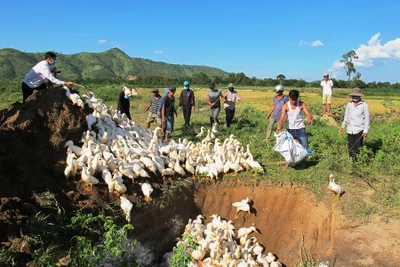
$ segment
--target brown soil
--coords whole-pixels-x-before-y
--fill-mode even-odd
[[[136,204],[132,221],[135,237],[144,247],[148,248],[153,262],[159,261],[164,252],[171,251],[176,237],[180,236],[188,219],[201,213],[206,216],[218,214],[227,219],[233,220],[236,227],[250,226],[253,222],[262,234],[255,234],[268,251],[274,252],[286,266],[294,266],[299,257],[300,248],[302,243],[315,259],[329,261],[329,266],[397,266],[400,261],[399,222],[394,220],[383,221],[377,217],[368,223],[349,221],[340,213],[336,202],[329,199],[319,202],[311,192],[299,186],[287,185],[277,188],[271,186],[266,182],[256,184],[228,179],[221,182],[208,184],[192,182],[180,187],[170,183],[163,185],[158,177],[153,177],[149,180],[156,189],[153,202],[144,205],[141,199],[142,195],[137,184],[128,184],[129,199]],[[58,201],[69,216],[80,209],[96,212],[101,211],[109,214],[120,215],[116,196],[108,194],[106,186],[102,183],[94,187],[90,194],[86,192],[78,174],[75,180],[67,181],[63,174],[65,166],[65,141],[72,140],[76,143],[80,140],[82,132],[87,129],[85,116],[91,112],[90,108],[81,109],[73,105],[66,99],[63,89],[51,89],[31,96],[26,103],[15,103],[7,109],[0,111],[0,198],[0,246],[17,248],[28,257],[31,253],[28,242],[19,240],[20,231],[28,219],[41,209],[33,194],[49,191],[55,194]],[[252,212],[248,214],[239,213],[239,218],[235,219],[235,210],[231,203],[248,197],[252,200]],[[110,206],[119,212],[110,212]]]

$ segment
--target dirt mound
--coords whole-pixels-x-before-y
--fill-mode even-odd
[[[323,114],[320,119],[327,122],[329,124],[327,125],[334,126],[338,126],[338,124],[333,117],[327,114]]]
[[[0,176],[0,196],[5,197],[17,196],[28,201],[33,192],[41,192],[46,190],[55,191],[66,190],[66,179],[57,179],[62,177],[65,155],[64,142],[70,139],[77,143],[87,126],[85,116],[90,113],[90,109],[82,110],[72,105],[65,95],[65,89],[56,89],[46,90],[31,96],[24,104],[18,102],[12,105],[7,109],[0,112],[0,137],[2,141],[0,145],[0,162],[2,169]]]

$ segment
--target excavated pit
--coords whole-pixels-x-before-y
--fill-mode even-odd
[[[383,221],[377,216],[368,224],[347,220],[340,212],[336,202],[329,199],[320,201],[309,191],[301,186],[289,185],[274,187],[266,182],[261,182],[227,179],[218,182],[202,183],[195,181],[163,184],[160,178],[153,177],[149,180],[155,189],[152,202],[147,204],[140,200],[142,196],[138,184],[127,184],[129,193],[128,197],[135,205],[132,215],[132,224],[135,228],[133,234],[144,249],[143,256],[154,266],[158,265],[164,253],[171,251],[176,242],[176,238],[181,236],[189,218],[193,219],[200,213],[206,217],[215,214],[232,221],[237,228],[255,225],[261,234],[252,233],[267,250],[273,253],[287,266],[294,266],[300,255],[302,244],[316,260],[329,262],[329,266],[396,266],[400,261],[399,222],[395,220]],[[5,248],[12,244],[18,247],[17,237],[27,218],[34,215],[40,208],[32,197],[34,193],[50,192],[56,195],[58,201],[68,215],[74,214],[78,210],[83,209],[107,212],[107,207],[118,200],[117,196],[108,194],[106,185],[102,183],[94,187],[90,193],[85,192],[83,183],[78,176],[70,182],[65,179],[63,173],[65,166],[65,141],[70,140],[77,142],[87,128],[85,116],[91,113],[90,108],[81,109],[71,104],[65,96],[63,89],[51,89],[31,96],[25,104],[15,103],[7,109],[0,111],[0,184],[0,242]],[[247,197],[251,199],[252,210],[249,214],[241,212],[235,220],[236,209],[231,204]]]

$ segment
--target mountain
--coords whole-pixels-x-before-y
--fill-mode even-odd
[[[64,80],[90,79],[133,79],[137,76],[161,76],[174,78],[177,77],[189,77],[197,73],[206,73],[209,77],[220,76],[224,77],[229,74],[221,69],[204,66],[197,66],[174,64],[153,61],[148,59],[138,58],[132,58],[118,48],[113,48],[104,52],[96,53],[83,52],[70,55],[57,53],[57,68],[62,71],[62,76]],[[35,65],[38,61],[43,60],[45,52],[35,53],[29,53],[10,48],[0,49],[0,80],[22,80],[31,67]]]

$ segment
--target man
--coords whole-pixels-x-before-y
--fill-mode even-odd
[[[289,93],[289,100],[286,105],[283,105],[282,109],[282,113],[280,118],[278,124],[277,132],[280,132],[283,124],[287,116],[288,126],[288,131],[294,138],[298,140],[303,147],[307,149],[308,147],[308,139],[303,118],[303,111],[307,114],[308,122],[313,126],[313,121],[312,116],[310,112],[307,107],[306,103],[298,100],[299,96],[299,90],[291,90]],[[287,162],[284,169],[289,168]]]
[[[183,109],[183,114],[185,122],[185,126],[188,127],[190,126],[190,122],[191,112],[194,111],[195,100],[194,93],[189,87],[190,87],[190,83],[186,80],[183,84],[184,88],[180,95],[179,104],[179,110]]]
[[[370,115],[369,108],[368,104],[363,101],[360,97],[365,96],[361,93],[361,89],[356,87],[352,89],[352,91],[349,95],[353,99],[347,105],[343,122],[338,134],[343,134],[343,130],[347,125],[348,143],[349,155],[354,162],[356,160],[356,156],[359,152],[359,150],[363,145],[363,140],[367,138],[368,132],[370,125]]]
[[[170,134],[173,132],[174,126],[174,113],[176,117],[178,115],[176,110],[174,106],[175,100],[175,99],[174,95],[176,91],[176,87],[171,87],[173,88],[169,88],[167,95],[163,97],[162,103],[161,114],[162,120],[164,127],[164,142],[168,142]]]
[[[240,97],[238,96],[237,91],[234,90],[234,87],[232,83],[231,82],[228,86],[228,91],[224,96],[224,103],[226,118],[226,126],[229,128],[233,120],[235,113],[235,105],[236,101],[241,101]]]
[[[131,120],[132,120],[130,113],[130,103],[129,98],[130,98],[132,94],[132,90],[125,86],[125,84],[123,85],[118,98],[117,111],[121,113],[121,114],[125,114],[128,119]]]
[[[158,114],[158,111],[161,99],[161,95],[159,94],[159,90],[156,88],[151,91],[152,92],[152,96],[151,97],[150,102],[148,105],[145,109],[145,111],[148,111],[150,109],[147,120],[147,129],[150,129],[150,126],[152,122],[156,121],[159,126],[161,127],[161,119]]]
[[[332,113],[330,112],[331,108],[332,90],[334,85],[332,81],[332,80],[329,79],[329,75],[326,71],[323,76],[323,79],[320,84],[321,88],[323,92],[322,103],[323,101],[323,111],[322,115],[326,113],[326,110],[329,115]]]
[[[269,119],[269,122],[267,130],[267,135],[266,140],[269,141],[272,133],[274,124],[279,121],[280,118],[282,113],[282,109],[283,105],[287,103],[289,100],[283,93],[284,89],[283,85],[280,84],[275,87],[276,97],[275,95],[273,99],[273,103],[272,107],[270,111],[266,117],[266,119]]]
[[[211,107],[210,110],[210,119],[211,127],[213,126],[214,122],[218,124],[219,124],[219,120],[218,118],[221,104],[220,99],[223,96],[221,91],[219,89],[215,88],[215,84],[216,83],[212,82],[209,85],[210,91],[206,94],[207,104]]]
[[[54,77],[57,77],[57,74],[61,72],[61,71],[56,68],[55,66],[51,66],[50,69],[50,71]],[[50,80],[46,78],[44,82],[44,84],[45,84],[47,88],[53,88],[54,86],[54,85]]]
[[[56,55],[52,52],[47,52],[45,55],[45,59],[36,64],[26,75],[22,82],[21,87],[23,95],[23,103],[31,95],[32,95],[34,90],[42,90],[47,88],[45,81],[47,79],[53,84],[72,86],[73,82],[64,82],[56,78],[51,72],[50,67],[56,65]]]

